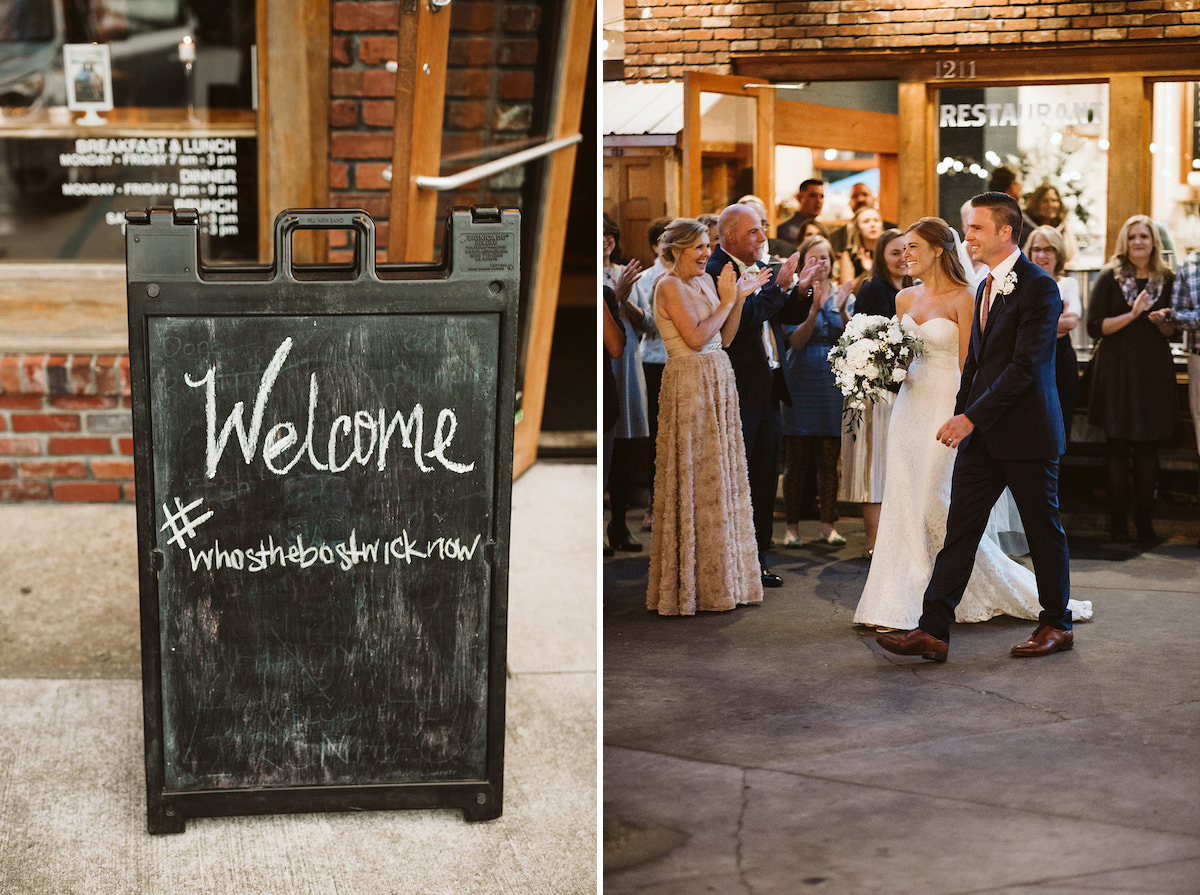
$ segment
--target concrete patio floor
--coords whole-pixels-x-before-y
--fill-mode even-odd
[[[462,893],[593,893],[597,890],[596,705],[596,466],[538,463],[514,485],[510,579],[504,816],[495,821],[468,824],[456,810],[191,819],[184,834],[152,837],[146,833],[134,508],[130,505],[0,504],[0,894],[15,895],[175,895],[179,893],[246,895],[380,895]]]
[[[1009,649],[1031,633],[1034,622],[1005,618],[955,627],[947,664],[890,655],[875,644],[875,632],[853,627],[851,618],[867,572],[860,522],[843,520],[846,548],[811,546],[772,554],[785,587],[767,591],[762,605],[690,618],[660,618],[644,609],[647,557],[624,554],[604,561],[603,736],[604,891],[610,895],[865,893],[959,895],[1200,892],[1200,667],[1195,646],[1200,635],[1200,556],[1192,535],[1140,552],[1072,538],[1072,596],[1094,601],[1095,618],[1076,626],[1076,649],[1040,659],[1010,659]]]

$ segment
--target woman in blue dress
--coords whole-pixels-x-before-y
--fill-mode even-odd
[[[800,546],[798,525],[812,469],[816,468],[817,498],[820,520],[818,541],[833,546],[845,545],[845,540],[836,530],[836,503],[841,446],[843,397],[835,382],[828,354],[841,335],[849,316],[847,309],[848,291],[838,291],[831,280],[832,250],[826,238],[813,236],[799,246],[801,270],[811,255],[818,259],[818,269],[809,293],[810,311],[803,324],[785,329],[788,346],[784,366],[791,403],[782,408],[785,456],[783,480],[786,521],[785,546]]]

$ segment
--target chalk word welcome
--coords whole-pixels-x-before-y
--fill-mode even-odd
[[[305,457],[313,469],[341,473],[355,463],[365,468],[373,462],[380,472],[385,468],[388,448],[398,427],[403,447],[412,450],[416,465],[423,473],[436,469],[425,461],[432,460],[451,473],[463,474],[472,470],[476,464],[458,462],[447,457],[457,426],[457,417],[451,409],[444,408],[439,411],[431,450],[424,451],[424,410],[420,402],[414,405],[406,418],[400,410],[388,417],[388,411],[382,406],[375,411],[362,410],[336,416],[329,428],[327,437],[315,442],[314,434],[320,391],[316,372],[310,375],[308,410],[303,442],[296,424],[290,421],[278,423],[262,436],[263,418],[275,383],[293,345],[290,336],[280,344],[259,383],[248,428],[245,419],[245,402],[237,401],[218,432],[215,386],[216,368],[210,365],[204,375],[196,379],[185,373],[184,381],[191,388],[205,388],[206,444],[205,476],[212,480],[232,434],[236,433],[244,461],[249,466],[260,453],[265,466],[276,475],[286,475]],[[294,448],[294,453],[287,460],[280,459]]]

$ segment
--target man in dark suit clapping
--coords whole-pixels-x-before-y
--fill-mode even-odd
[[[764,587],[780,587],[783,581],[771,571],[765,557],[770,546],[782,434],[780,402],[790,402],[781,367],[785,344],[781,323],[803,323],[808,309],[802,298],[815,273],[808,265],[793,288],[799,257],[797,252],[780,264],[775,281],[759,289],[745,300],[737,334],[726,350],[735,373],[745,445],[756,539]],[[760,214],[746,205],[731,205],[722,212],[718,226],[718,244],[705,268],[715,280],[724,266],[732,261],[740,274],[751,268],[760,269],[767,237]]]

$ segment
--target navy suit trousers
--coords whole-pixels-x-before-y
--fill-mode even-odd
[[[755,534],[760,562],[769,549],[772,535],[775,499],[778,485],[779,457],[782,441],[782,423],[778,400],[743,405],[741,416],[745,446]]]
[[[919,627],[938,639],[948,640],[955,609],[963,596],[991,510],[1006,486],[1011,489],[1028,540],[1041,606],[1039,623],[1070,631],[1072,622],[1067,606],[1069,591],[1068,547],[1058,508],[1058,459],[998,460],[990,455],[983,439],[971,438],[961,449],[954,465],[946,541],[940,551],[925,595]]]

